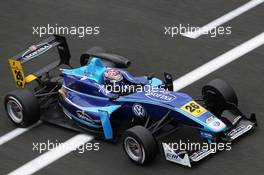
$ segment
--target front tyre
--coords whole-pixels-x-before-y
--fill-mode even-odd
[[[226,109],[228,105],[238,106],[238,99],[236,94],[234,90],[228,83],[223,80],[219,79],[214,79],[205,85],[202,89],[202,94],[205,101],[207,107],[213,112],[217,115],[219,115],[223,112],[222,111]]]
[[[154,159],[158,152],[158,147],[156,142],[153,136],[149,131],[149,130],[142,126],[135,126],[125,131],[123,137],[123,148],[127,156],[128,156],[131,161],[137,164],[142,165],[152,161]]]
[[[8,117],[16,126],[21,127],[27,127],[33,124],[39,120],[40,116],[40,109],[38,101],[32,92],[26,89],[19,89],[8,93],[5,97],[4,102],[6,112]]]

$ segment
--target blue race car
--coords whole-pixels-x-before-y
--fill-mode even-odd
[[[27,127],[40,120],[46,121],[57,125],[83,132],[92,132],[101,136],[106,140],[113,141],[122,136],[124,151],[132,161],[138,164],[144,164],[153,160],[159,151],[158,140],[173,133],[181,126],[189,126],[198,130],[202,139],[209,143],[228,142],[233,140],[257,126],[256,118],[254,114],[247,118],[238,108],[238,100],[235,92],[227,83],[219,79],[212,80],[202,88],[202,96],[194,99],[187,94],[173,91],[173,83],[171,74],[164,73],[164,82],[152,75],[139,77],[134,76],[124,69],[130,65],[130,61],[122,56],[105,52],[101,47],[93,47],[83,54],[80,59],[81,67],[73,69],[70,63],[70,54],[65,37],[54,35],[35,45],[31,46],[26,50],[9,59],[9,63],[18,89],[7,94],[4,100],[7,115],[14,124],[19,127]],[[193,162],[197,162],[211,153],[210,150],[200,150],[193,152],[180,152],[163,143],[162,145],[166,160],[188,166]],[[22,65],[55,47],[59,50],[60,59],[49,64],[41,69],[26,76],[23,69]],[[59,74],[53,73],[59,70]],[[64,65],[68,66],[67,70]]]

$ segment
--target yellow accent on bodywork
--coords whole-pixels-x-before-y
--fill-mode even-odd
[[[215,116],[211,116],[209,117],[205,120],[206,122],[207,123],[208,123],[215,118],[213,117]]]
[[[195,117],[198,117],[205,113],[207,110],[200,105],[196,102],[195,101],[191,101],[187,103],[181,107],[181,111],[182,110],[190,114]]]
[[[24,88],[26,82],[23,69],[21,64],[20,61],[18,61],[14,59],[10,58],[12,59],[9,59],[9,63],[14,79],[16,83],[17,88]]]
[[[32,74],[28,74],[30,75],[26,76],[25,80],[27,84],[28,83],[35,80],[36,79],[38,78],[34,75]]]

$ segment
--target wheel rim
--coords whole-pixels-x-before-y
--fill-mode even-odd
[[[6,107],[7,109],[8,114],[12,120],[16,123],[21,123],[23,120],[23,110],[22,106],[19,101],[12,97],[10,97],[8,102],[7,103]]]
[[[133,161],[143,163],[145,158],[145,152],[143,148],[138,142],[137,140],[131,137],[126,137],[124,141],[124,146],[127,154]]]

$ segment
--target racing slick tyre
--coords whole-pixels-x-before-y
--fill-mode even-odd
[[[212,111],[210,112],[216,113],[217,115],[221,114],[223,110],[227,108],[227,106],[231,104],[232,105],[236,106],[238,105],[238,101],[237,96],[234,90],[228,83],[223,80],[219,79],[214,79],[205,85],[202,89],[202,94],[205,101],[206,106]]]
[[[102,49],[104,48],[98,46],[94,46],[94,47],[89,48],[85,53],[81,55],[80,60],[80,64],[81,66],[85,66],[88,62],[90,58],[90,56],[88,55],[95,53],[106,53],[105,49]]]
[[[150,131],[144,127],[139,125],[131,128],[125,131],[123,135],[123,148],[125,152],[131,161],[137,164],[142,165],[152,161],[154,159],[158,152],[158,146],[155,139],[154,138]]]
[[[32,92],[26,89],[18,89],[8,93],[5,97],[4,102],[6,112],[8,117],[16,126],[21,127],[26,127],[31,125],[39,120],[40,116],[40,107],[38,101]]]

